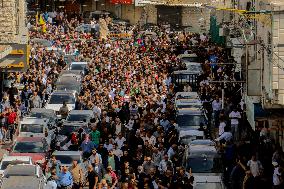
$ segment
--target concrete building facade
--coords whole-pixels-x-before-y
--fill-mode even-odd
[[[230,37],[227,37],[227,44],[232,46],[232,52],[236,55],[235,60],[242,65],[243,75],[243,79],[247,82],[244,86],[244,96],[246,104],[246,114],[249,122],[253,129],[258,131],[265,127],[269,129],[271,137],[277,141],[284,148],[284,123],[283,119],[284,101],[284,5],[283,1],[267,0],[246,0],[242,1],[232,1],[232,4],[224,8],[237,9],[233,11],[223,11],[228,15],[232,16],[232,21],[224,23],[224,27],[230,28]],[[243,10],[254,11],[252,15],[241,15],[239,10]]]

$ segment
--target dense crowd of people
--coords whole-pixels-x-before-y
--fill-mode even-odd
[[[207,113],[208,117],[213,123],[210,129],[213,139],[220,143],[221,148],[224,152],[224,159],[226,180],[233,189],[251,189],[266,185],[268,189],[273,184],[275,189],[283,187],[283,156],[280,148],[271,153],[270,164],[264,161],[257,160],[259,150],[268,146],[258,144],[256,150],[252,152],[256,144],[242,142],[248,139],[243,137],[247,130],[244,104],[240,93],[241,84],[233,82],[239,79],[232,64],[222,66],[221,62],[229,62],[230,57],[224,48],[211,44],[209,38],[204,34],[196,34],[168,32],[160,28],[156,30],[157,36],[153,37],[138,35],[141,30],[138,25],[132,28],[132,37],[127,40],[98,39],[94,34],[74,31],[76,27],[80,25],[81,20],[59,11],[51,20],[46,14],[46,32],[34,30],[30,30],[30,38],[48,39],[54,48],[61,48],[67,54],[74,54],[77,61],[88,61],[88,68],[82,82],[82,91],[77,97],[75,109],[80,110],[93,110],[95,117],[90,123],[91,132],[80,136],[77,132],[72,135],[70,150],[82,150],[89,174],[84,175],[77,161],[73,161],[72,168],[62,167],[53,155],[46,171],[49,188],[81,188],[87,181],[90,189],[101,188],[121,188],[125,189],[144,188],[158,189],[175,188],[193,188],[194,179],[190,171],[183,167],[185,145],[179,143],[178,130],[175,118],[175,110],[173,100],[175,93],[179,88],[173,81],[172,72],[182,67],[181,62],[177,58],[178,53],[196,53],[200,58],[203,68],[203,73],[198,79],[198,91]],[[13,135],[22,116],[32,108],[39,108],[44,107],[46,101],[55,88],[55,83],[61,71],[66,69],[67,63],[63,55],[55,51],[49,51],[31,39],[30,68],[25,72],[8,73],[7,78],[10,82],[4,91],[1,106],[1,130],[0,134],[1,144],[13,139]],[[222,95],[222,88],[224,88],[224,99],[220,99]],[[16,87],[20,85],[24,87],[20,90]],[[224,80],[231,82],[225,84]]]

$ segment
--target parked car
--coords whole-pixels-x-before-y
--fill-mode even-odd
[[[175,107],[178,111],[178,109],[189,108],[197,108],[202,109],[202,103],[198,96],[197,92],[177,92],[175,96]]]
[[[19,124],[19,132],[18,136],[21,137],[37,137],[46,138],[47,141],[50,141],[54,139],[54,131],[53,129],[49,129],[47,119],[43,119],[31,117],[25,117]]]
[[[56,143],[57,149],[63,150],[67,150],[70,145],[71,145],[70,141],[71,139],[71,135],[73,132],[78,133],[79,129],[83,129],[83,133],[89,133],[90,131],[87,124],[86,123],[78,122],[64,122],[62,126],[60,128],[58,133],[56,137]]]
[[[49,145],[46,140],[45,138],[37,137],[18,137],[13,145],[12,149],[8,149],[8,151],[10,151],[9,155],[12,156],[30,156],[34,162],[41,164],[44,164],[46,159],[49,155]]]
[[[181,130],[179,133],[179,142],[183,144],[187,145],[194,140],[201,139],[205,139],[205,136],[204,131],[196,130]]]
[[[77,70],[82,72],[84,76],[85,74],[85,72],[87,68],[88,62],[71,62],[70,67],[69,69],[72,70]]]
[[[191,62],[197,63],[200,62],[199,57],[195,54],[180,54],[176,57],[180,59],[182,63]]]
[[[75,159],[78,163],[78,165],[82,168],[83,174],[83,182],[82,184],[86,183],[87,174],[88,174],[87,170],[87,166],[84,162],[83,160],[83,156],[81,151],[55,151],[51,154],[57,158],[55,159],[59,161],[61,166],[66,166],[70,168],[71,167],[72,167],[73,162]]]
[[[40,166],[36,165],[28,165],[24,164],[26,165],[9,165],[5,171],[0,183],[0,188],[3,189],[44,189],[47,181]]]
[[[208,139],[203,143],[201,139],[196,142],[192,141],[193,143],[189,145],[185,152],[185,160],[184,165],[187,170],[191,169],[191,172],[194,177],[194,185],[198,188],[222,189],[224,189],[223,176],[223,161],[221,156],[218,152],[216,148],[212,143],[208,143]]]
[[[81,165],[82,168],[86,168],[84,163],[83,160],[82,152],[80,151],[54,151],[52,154],[53,157],[54,155],[59,162],[60,162],[61,166],[65,166],[70,167],[72,166],[73,160],[77,160],[79,165]]]
[[[75,95],[73,91],[56,91],[52,93],[46,105],[47,110],[48,109],[50,109],[54,110],[58,115],[60,107],[62,107],[64,101],[65,103],[66,101],[67,106],[69,110],[73,110],[75,108],[76,94]]]
[[[177,115],[176,117],[179,130],[196,130],[200,129],[201,124],[202,125],[206,127],[208,123],[206,116],[203,112],[203,111],[198,108],[182,108],[178,110]]]
[[[72,79],[67,78],[63,80],[60,81],[62,82],[57,82],[55,85],[56,90],[59,91],[71,91],[78,94],[81,92],[81,83],[76,80],[77,79],[71,78]]]
[[[177,70],[179,71],[174,71],[172,75],[172,80],[175,85],[179,88],[179,91],[182,91],[184,86],[184,85],[188,84],[192,87],[192,91],[197,91],[197,90],[199,83],[198,84],[199,78],[201,73],[198,71],[199,72],[194,72],[186,70]]]
[[[66,119],[67,122],[75,122],[90,123],[90,121],[93,117],[94,119],[94,114],[92,110],[73,110],[71,111],[70,111]]]
[[[33,117],[43,119],[47,119],[48,124],[48,128],[51,129],[52,129],[56,126],[58,121],[55,111],[51,109],[41,108],[32,108],[30,113],[29,116],[29,117]]]
[[[76,79],[78,81],[76,82],[81,82],[83,74],[82,71],[78,70],[64,70],[66,71],[62,71],[59,76],[57,82],[63,82],[69,79],[73,79],[72,80]]]
[[[29,156],[11,156],[3,155],[3,157],[0,163],[0,176],[1,178],[6,168],[10,165],[26,164],[31,165],[33,164],[32,158]]]

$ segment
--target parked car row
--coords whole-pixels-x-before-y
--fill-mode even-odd
[[[198,57],[194,54],[182,54],[178,56],[182,64],[183,70],[174,71],[173,79],[176,85],[178,85],[181,92],[177,92],[175,95],[174,101],[176,112],[177,127],[179,135],[179,142],[185,144],[185,151],[183,165],[188,171],[189,169],[194,178],[194,184],[196,188],[201,188],[224,189],[223,178],[222,156],[219,154],[214,142],[210,138],[210,123],[206,115],[207,115],[202,103],[197,92],[182,91],[185,85],[190,85],[193,90],[197,89],[197,77],[202,74],[202,67],[198,60]]]
[[[14,186],[20,186],[20,188],[45,188],[47,180],[44,174],[46,168],[49,168],[50,162],[50,157],[55,156],[57,160],[59,160],[63,166],[71,167],[73,160],[77,160],[79,164],[82,168],[85,174],[87,174],[86,166],[83,161],[83,156],[81,151],[68,151],[68,147],[70,146],[70,135],[80,129],[82,129],[89,133],[89,123],[94,117],[92,110],[74,110],[77,96],[81,91],[81,82],[87,67],[87,62],[71,62],[68,66],[67,70],[62,71],[59,76],[55,85],[55,89],[48,99],[44,108],[32,108],[28,114],[22,118],[18,125],[15,138],[11,148],[7,149],[8,153],[4,155],[0,163],[0,188],[7,189],[15,188]],[[66,102],[69,112],[65,121],[60,117],[59,112],[63,102]]]

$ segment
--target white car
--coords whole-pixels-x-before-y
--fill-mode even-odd
[[[56,91],[52,93],[47,103],[45,108],[47,109],[51,109],[55,111],[58,115],[58,113],[60,109],[63,105],[63,101],[64,102],[66,103],[69,110],[70,111],[74,109],[75,107],[76,97],[76,93],[75,95],[74,91]]]
[[[197,55],[193,53],[191,54],[180,54],[176,57],[180,59],[182,63],[189,62],[199,62],[199,59]]]
[[[206,127],[207,123],[207,119],[205,113],[204,115],[203,111],[198,108],[180,108],[182,109],[178,109],[176,118],[179,132],[180,131],[185,130],[196,130],[200,129],[201,124],[202,125],[205,127]],[[205,129],[207,128],[203,128]]]
[[[31,165],[33,164],[32,159],[31,157],[27,156],[10,156],[4,155],[0,163],[0,175],[2,176],[5,170],[8,166],[8,165],[12,165],[25,164]]]
[[[53,140],[55,136],[54,135],[54,131],[49,129],[48,124],[48,119],[43,119],[32,117],[27,117],[20,121],[19,128],[19,137],[39,137],[46,138],[48,142],[49,141]]]
[[[193,141],[186,150],[185,155],[185,160],[184,165],[187,170],[191,170],[191,172],[194,178],[194,188],[200,188],[221,189],[225,189],[224,184],[222,179],[223,177],[223,161],[215,146],[210,141],[206,140],[202,141],[203,140],[198,140],[197,142]]]
[[[71,62],[70,66],[70,70],[78,70],[83,72],[83,74],[84,74],[88,64],[88,62]]]
[[[44,175],[42,170],[39,165],[33,165],[19,164],[17,165],[12,165],[8,166],[4,173],[0,183],[0,188],[3,189],[42,189],[46,187],[46,183],[47,181]]]

